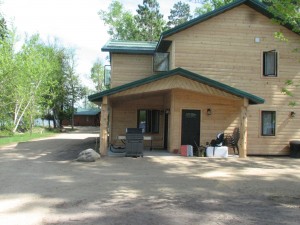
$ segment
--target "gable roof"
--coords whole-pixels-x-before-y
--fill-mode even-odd
[[[161,51],[165,49],[166,42],[165,38],[189,28],[195,25],[210,19],[211,18],[219,15],[225,12],[241,5],[244,4],[250,7],[269,18],[277,18],[268,10],[266,5],[256,0],[238,0],[231,3],[225,5],[217,9],[210,12],[204,14],[191,20],[184,23],[166,31],[161,34],[160,39],[156,48],[156,51]],[[291,24],[286,24],[282,26],[284,26],[294,32]]]
[[[138,41],[127,41],[115,40],[111,40],[107,42],[101,49],[103,52],[122,53],[141,54],[153,54],[156,48],[158,42]]]
[[[249,104],[260,104],[264,103],[264,99],[254,95],[238,89],[222,83],[192,72],[181,68],[177,68],[172,70],[158,74],[139,80],[119,86],[105,91],[101,92],[88,96],[89,101],[95,102],[102,101],[103,96],[109,96],[120,92],[143,85],[156,81],[172,76],[179,75],[195,81],[209,86],[231,94],[241,98],[246,98],[249,100]]]

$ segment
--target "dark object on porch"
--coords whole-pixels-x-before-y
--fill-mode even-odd
[[[290,157],[295,158],[300,158],[300,141],[292,140],[294,141],[290,141]]]
[[[143,147],[144,149],[143,142],[143,136],[142,129],[136,128],[127,128],[126,131],[126,142],[125,149],[126,151],[125,156],[127,157],[131,156],[132,157],[143,157]]]
[[[236,154],[235,150],[237,149],[237,155],[239,155],[239,151],[238,142],[240,137],[240,133],[239,128],[235,128],[232,134],[232,135],[227,134],[225,137],[225,145],[227,145],[229,147],[233,148],[234,154]]]
[[[110,144],[110,151],[114,153],[125,153],[126,149],[125,151],[125,147],[121,146],[116,146],[112,144]]]
[[[219,146],[217,147],[219,147],[223,145],[224,139],[224,133],[222,132],[223,133],[218,133],[216,137],[216,139],[211,140],[210,145],[210,146],[215,147]]]
[[[222,132],[217,134],[216,139],[211,140],[210,145],[211,146],[213,147],[213,157],[215,154],[215,147],[219,147],[223,146],[224,142],[224,133]]]

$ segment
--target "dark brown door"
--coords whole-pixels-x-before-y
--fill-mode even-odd
[[[195,141],[198,147],[199,145],[200,139],[199,141],[200,133],[200,110],[182,110],[182,115],[181,144],[184,145],[191,145],[195,147],[196,147],[195,143]]]
[[[165,121],[164,126],[164,149],[167,149],[168,147],[168,124],[169,116],[166,112],[165,114],[165,118],[164,123]]]

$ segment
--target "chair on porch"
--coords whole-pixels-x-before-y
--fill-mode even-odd
[[[234,130],[232,134],[226,134],[225,137],[225,142],[227,146],[232,148],[234,152],[235,155],[236,153],[236,151],[235,151],[237,148],[237,155],[239,155],[239,149],[238,142],[240,137],[240,133],[239,128],[235,127],[237,128],[234,128]]]

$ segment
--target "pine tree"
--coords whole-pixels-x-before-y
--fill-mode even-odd
[[[181,2],[174,4],[173,9],[170,10],[170,16],[168,16],[168,20],[169,20],[167,24],[168,28],[172,28],[190,20],[192,17],[190,13],[190,8],[189,4],[185,3]]]

